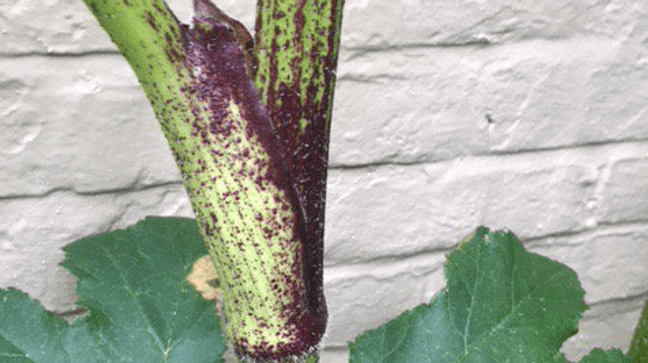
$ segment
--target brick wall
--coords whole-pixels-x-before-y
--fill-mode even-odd
[[[519,1],[515,0],[347,0],[333,125],[326,230],[326,288],[331,318],[324,362],[344,362],[346,341],[429,299],[442,287],[443,256],[462,238],[479,225],[511,228],[529,248],[568,264],[580,274],[590,308],[581,323],[581,332],[563,347],[569,358],[578,358],[594,346],[626,348],[644,300],[648,295],[648,116],[648,3],[642,0]],[[64,258],[59,248],[81,237],[127,226],[148,215],[192,215],[175,166],[151,110],[130,69],[79,0],[0,0],[0,287],[17,286],[56,312],[71,311],[75,280],[57,265]],[[218,4],[251,27],[255,1],[226,0]],[[186,22],[191,12],[188,2],[176,0],[171,4]]]

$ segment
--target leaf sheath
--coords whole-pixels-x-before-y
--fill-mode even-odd
[[[342,2],[294,1],[260,2],[259,10],[270,6],[292,14],[292,27],[274,10],[270,18],[259,15],[256,40],[258,45],[252,51],[250,37],[245,29],[206,0],[195,0],[196,16],[192,27],[180,24],[161,0],[84,0],[131,65],[152,105],[178,165],[200,228],[222,284],[227,333],[240,355],[263,359],[281,359],[311,351],[318,344],[325,330],[327,317],[322,287],[324,206],[329,129],[339,38]]]

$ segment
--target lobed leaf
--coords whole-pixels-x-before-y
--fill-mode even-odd
[[[65,247],[66,258],[62,265],[79,278],[76,292],[79,297],[78,304],[89,308],[86,318],[78,318],[70,324],[48,312],[22,292],[12,289],[0,291],[0,356],[3,362],[65,363],[122,362],[212,363],[221,362],[226,346],[222,338],[213,303],[204,301],[186,280],[194,261],[206,253],[194,219],[148,218],[130,228],[85,238]]]
[[[583,301],[584,293],[574,272],[567,267],[542,256],[527,252],[511,232],[492,232],[482,227],[460,244],[458,249],[450,253],[444,267],[447,287],[427,305],[421,305],[373,331],[363,334],[350,344],[350,361],[354,363],[382,362],[566,362],[565,358],[558,352],[562,343],[577,331],[578,322],[586,306]]]

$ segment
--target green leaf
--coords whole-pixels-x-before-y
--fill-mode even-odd
[[[634,335],[632,339],[628,354],[633,358],[632,363],[648,363],[648,301],[647,299],[645,305]]]
[[[547,258],[527,252],[511,232],[492,232],[482,227],[464,241],[450,254],[444,267],[447,287],[427,305],[421,305],[378,328],[359,336],[354,343],[349,343],[351,363],[382,362],[567,362],[558,350],[563,342],[577,331],[578,322],[586,306],[583,301],[584,293],[573,270]]]
[[[88,315],[70,324],[48,312],[22,292],[12,289],[0,291],[0,362],[23,362],[54,363],[130,362],[207,363],[221,362],[226,346],[222,338],[213,302],[204,301],[186,280],[194,261],[206,253],[194,219],[148,218],[129,228],[83,239],[65,247],[66,260],[61,264],[80,279],[75,292],[79,295],[78,304],[88,307]]]
[[[621,351],[617,349],[612,349],[607,351],[597,348],[590,352],[587,356],[582,359],[580,363],[631,363],[632,359],[624,355]]]
[[[13,289],[0,291],[0,356],[3,362],[67,362],[67,355],[61,343],[61,339],[67,328],[65,321],[47,312],[36,302],[32,300],[23,292]]]

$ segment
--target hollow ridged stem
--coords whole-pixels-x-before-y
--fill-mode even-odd
[[[180,24],[161,0],[84,0],[131,65],[152,105],[178,165],[201,231],[220,279],[226,318],[226,331],[238,355],[256,361],[290,361],[297,357],[307,361],[317,361],[317,347],[326,327],[326,307],[322,290],[322,262],[325,188],[329,128],[338,49],[342,2],[292,1],[259,2],[257,44],[252,50],[246,30],[206,0],[195,0],[196,16],[192,27]],[[286,15],[294,21],[292,28],[285,20]]]

